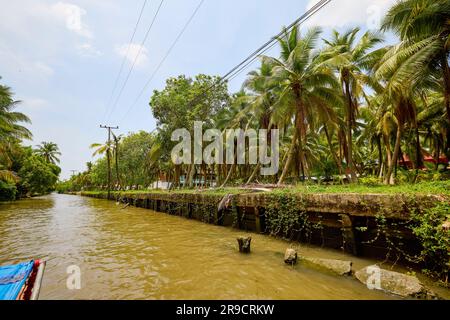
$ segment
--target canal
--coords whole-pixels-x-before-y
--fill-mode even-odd
[[[0,265],[10,264],[36,258],[48,260],[40,299],[394,299],[395,297],[379,292],[369,290],[362,284],[350,277],[339,277],[300,265],[293,267],[285,265],[283,259],[285,249],[290,245],[286,242],[262,235],[252,235],[252,255],[242,255],[237,252],[236,236],[244,235],[239,230],[215,226],[134,207],[125,208],[110,201],[74,196],[53,194],[45,197],[0,204]],[[370,265],[376,261],[351,257],[336,251],[301,245],[298,249],[301,255],[313,257],[353,260],[355,270]],[[67,288],[68,270],[69,266],[78,266],[81,272],[81,288],[77,290]]]

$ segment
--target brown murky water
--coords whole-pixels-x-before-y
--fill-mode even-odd
[[[289,245],[283,241],[260,235],[253,235],[252,254],[247,256],[237,253],[236,237],[242,234],[238,231],[205,224],[143,209],[129,207],[123,210],[113,202],[65,195],[50,195],[50,196],[0,205],[0,265],[16,263],[34,258],[42,258],[48,261],[43,283],[40,299],[391,299],[395,297],[379,292],[371,291],[354,279],[327,274],[299,265],[294,268],[284,265],[282,256]],[[318,257],[345,259],[351,258],[338,252],[301,246],[301,254]],[[81,290],[67,290],[67,267],[77,265],[81,270]],[[355,268],[371,265],[374,261],[352,258]]]

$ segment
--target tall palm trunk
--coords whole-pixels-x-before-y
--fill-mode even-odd
[[[228,173],[225,180],[220,187],[220,188],[224,188],[230,179],[232,175],[233,171],[234,172],[236,165],[236,160],[232,165],[229,171],[228,172]]]
[[[288,158],[287,159],[282,173],[278,181],[278,185],[282,185],[288,173],[293,161],[296,149],[296,147],[298,139],[298,131],[295,127],[294,133],[291,144],[288,154]]]
[[[394,169],[398,161],[400,150],[402,131],[402,124],[399,122],[397,126],[396,139],[394,150],[394,153],[390,162],[389,165],[387,174],[385,178],[385,184],[394,184],[394,179],[393,177]]]
[[[447,54],[444,50],[441,61],[443,73],[444,85],[444,102],[446,110],[448,121],[450,125],[450,68],[448,64],[447,58]]]
[[[330,152],[332,155],[336,165],[337,165],[340,175],[341,173],[342,175],[343,171],[342,165],[338,157],[333,148],[331,137],[328,131],[326,124],[324,126],[324,130],[327,140],[329,146]]]
[[[357,182],[357,177],[355,173],[353,158],[353,132],[352,134],[353,127],[353,107],[352,96],[350,90],[350,86],[348,80],[346,80],[344,75],[345,94],[347,99],[347,117],[346,121],[347,125],[347,136],[348,144],[347,148],[348,152],[347,161],[348,159],[348,166],[350,173],[351,180],[353,183]]]
[[[379,161],[378,168],[378,176],[380,176],[382,175],[383,161],[383,156],[382,149],[381,140],[380,136],[377,136],[376,139],[377,148],[378,152],[378,163]]]
[[[435,170],[436,172],[439,168],[440,152],[440,144],[439,137],[435,137],[435,161],[436,161],[435,166]]]
[[[247,185],[253,182],[253,181],[256,177],[257,173],[260,169],[260,164],[258,161],[258,163],[255,167],[249,178],[246,183]]]
[[[302,99],[302,95],[301,88],[296,86],[294,89],[297,101],[297,111],[298,115],[295,123],[298,133],[299,160],[300,170],[301,168],[302,178],[305,182],[305,178],[309,171],[307,165],[306,158],[304,150],[304,143],[306,143],[306,128],[305,123],[306,119],[305,110]]]
[[[390,140],[390,137],[384,134],[383,133],[383,138],[386,150],[386,162],[384,168],[385,166],[384,170],[386,170],[385,168],[389,166],[391,162],[392,156]],[[384,175],[385,177],[387,176],[385,175]]]
[[[278,185],[282,185],[284,181],[289,172],[294,158],[295,158],[296,147],[298,144],[299,150],[299,162],[302,173],[304,179],[306,173],[305,172],[306,168],[304,164],[304,154],[302,137],[306,137],[305,120],[305,116],[301,96],[301,88],[297,85],[293,87],[296,98],[297,109],[295,118],[294,123],[294,134],[288,156],[286,163],[281,176],[278,182]]]
[[[116,141],[115,152],[115,165],[116,177],[118,186],[121,186],[119,171],[118,161],[119,153],[118,147],[118,143]]]

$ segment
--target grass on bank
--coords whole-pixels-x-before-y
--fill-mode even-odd
[[[275,189],[271,192],[276,193],[300,194],[313,193],[343,193],[372,194],[395,194],[430,195],[437,195],[450,196],[450,180],[444,181],[430,181],[413,184],[401,184],[393,186],[369,184],[328,185],[306,184],[300,184],[293,186]],[[252,192],[251,190],[237,187],[231,187],[229,188],[205,189],[188,189],[164,190],[155,189],[145,190],[113,191],[110,193],[115,194],[119,193],[136,194],[149,194],[153,193],[162,194],[201,194],[222,196],[228,194],[240,194]],[[96,190],[92,191],[85,191],[84,194],[97,194],[107,192],[104,190]]]

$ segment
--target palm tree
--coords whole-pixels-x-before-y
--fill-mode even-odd
[[[249,90],[248,97],[249,98],[247,110],[245,111],[255,115],[258,120],[259,129],[267,129],[268,131],[267,141],[270,143],[271,135],[270,130],[277,126],[273,122],[272,116],[273,110],[273,105],[276,99],[276,90],[278,87],[272,80],[273,73],[272,72],[273,67],[267,59],[263,58],[262,57],[260,69],[250,72],[247,79],[244,83],[243,87]],[[246,183],[249,184],[254,180],[260,168],[260,164],[257,164]]]
[[[312,116],[315,112],[326,113],[332,103],[339,104],[341,100],[338,91],[338,82],[330,69],[320,65],[320,55],[314,51],[318,39],[321,33],[320,28],[312,28],[302,38],[298,27],[294,27],[288,34],[287,30],[279,40],[281,47],[281,55],[280,59],[265,57],[273,66],[272,80],[280,85],[280,92],[274,105],[274,117],[279,119],[283,122],[287,121],[287,127],[294,118],[293,124],[295,129],[286,162],[278,184],[282,184],[287,176],[295,158],[298,156],[301,171],[304,178],[310,171],[306,160],[305,149],[308,129],[313,125]]]
[[[448,121],[450,124],[450,69],[448,61],[450,50],[449,42],[450,32],[450,2],[446,0],[404,0],[396,3],[388,12],[382,24],[382,30],[390,30],[400,37],[401,42],[390,50],[383,60],[382,64],[377,73],[379,75],[392,74],[391,81],[393,85],[402,86],[406,84],[413,88],[417,87],[427,76],[440,74],[442,91],[444,95],[444,103]]]
[[[385,177],[385,184],[394,184],[394,179],[393,175],[394,171],[394,168],[398,161],[400,153],[400,149],[402,136],[404,129],[405,123],[413,123],[416,118],[416,110],[412,93],[404,90],[387,97],[390,101],[389,107],[392,111],[391,112],[395,121],[396,130],[394,152],[391,160],[388,164],[388,169],[387,173]]]
[[[383,37],[370,32],[366,32],[357,43],[356,38],[360,30],[358,27],[343,34],[341,34],[334,29],[331,40],[324,40],[327,45],[323,58],[326,64],[332,67],[337,71],[339,75],[342,93],[345,98],[346,104],[347,158],[347,163],[350,173],[352,182],[356,182],[357,180],[353,157],[353,131],[356,125],[356,121],[359,103],[359,99],[364,95],[364,86],[372,84],[372,80],[365,72],[372,68],[375,63],[378,62],[385,50],[383,49],[371,51],[375,46],[383,41]]]
[[[253,99],[246,94],[243,90],[242,90],[232,96],[230,105],[220,111],[215,120],[216,127],[223,130],[223,134],[228,142],[228,138],[226,129],[239,129],[247,130],[254,119],[254,115],[249,111],[250,103]],[[230,168],[228,168],[227,164],[221,165],[225,172],[225,178],[220,187],[223,188],[230,180],[233,174],[236,170],[236,161],[234,161]],[[235,151],[235,160],[237,155]],[[220,173],[220,166],[219,171]]]
[[[110,164],[111,155],[113,148],[111,141],[107,141],[107,142],[103,144],[99,143],[95,143],[90,145],[90,149],[95,149],[93,156],[106,154],[107,158],[107,162],[108,180],[108,199],[110,199],[111,177],[111,162]]]
[[[20,102],[13,100],[10,88],[2,85],[0,85],[0,180],[1,180],[13,183],[17,182],[19,178],[16,173],[10,170],[12,162],[10,148],[16,142],[22,139],[31,139],[32,135],[30,131],[19,123],[31,123],[30,119],[22,113],[14,111]]]
[[[20,102],[21,101],[14,101],[12,98],[12,93],[9,87],[4,86],[0,85],[0,144],[9,138],[22,139],[31,139],[32,135],[30,131],[18,123],[31,123],[30,119],[22,113],[14,111]]]
[[[59,158],[57,157],[61,155],[61,154],[58,147],[56,143],[50,142],[43,142],[39,145],[38,145],[36,150],[35,151],[37,154],[41,156],[49,163],[55,164],[60,162]]]

